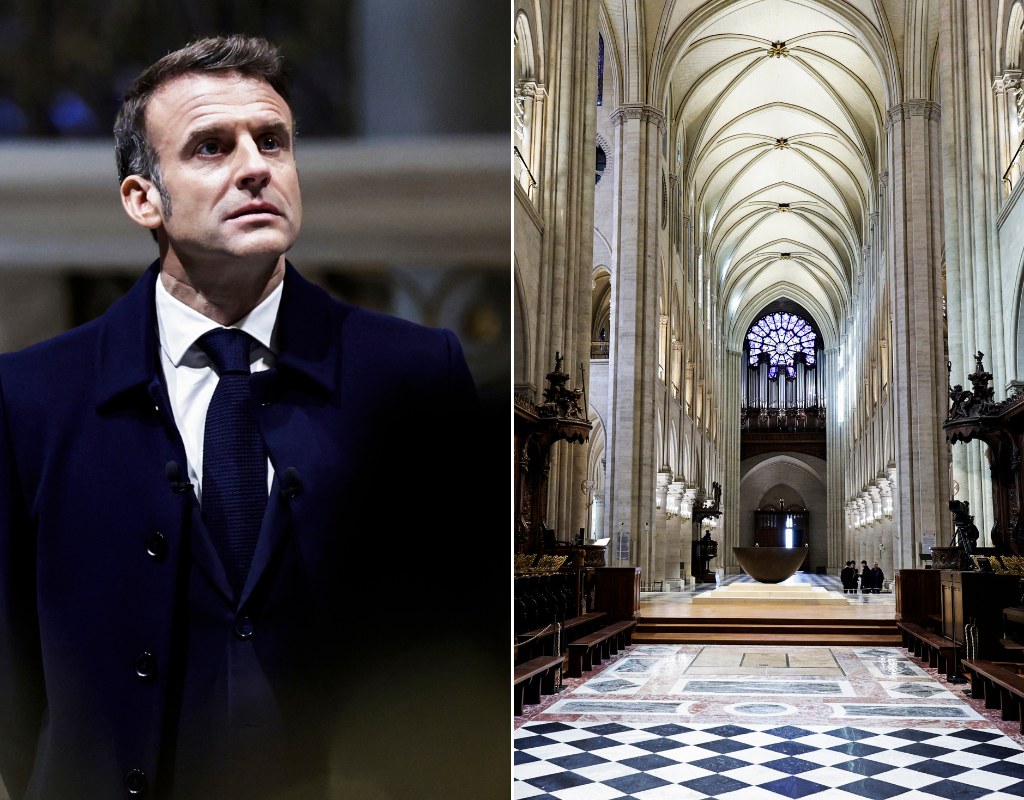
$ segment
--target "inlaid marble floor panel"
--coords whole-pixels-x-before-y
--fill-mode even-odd
[[[806,797],[815,800],[954,799],[983,800],[1024,797],[1024,741],[1017,722],[999,721],[999,713],[965,697],[966,684],[953,685],[899,648],[636,645],[578,679],[565,680],[566,688],[515,719],[514,797],[567,800],[634,798],[638,800],[762,800]]]

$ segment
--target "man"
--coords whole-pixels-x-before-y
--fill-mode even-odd
[[[880,593],[883,585],[884,575],[877,562],[874,562],[871,572],[872,578],[872,590],[875,594]]]
[[[861,574],[861,593],[866,594],[871,592],[873,585],[873,577],[865,559],[860,562],[862,567]]]
[[[845,594],[856,590],[856,570],[853,565],[854,561],[847,561],[841,573],[841,578]]]
[[[430,704],[429,694],[412,690],[389,664],[440,672],[423,653],[444,638],[456,599],[430,581],[399,611],[387,597],[368,597],[366,576],[400,575],[415,532],[403,509],[414,509],[421,537],[443,521],[455,541],[463,541],[452,508],[470,514],[459,445],[476,411],[473,385],[455,337],[335,302],[297,273],[283,257],[301,230],[302,207],[294,154],[294,126],[279,54],[264,40],[236,37],[199,41],[158,61],[129,87],[115,129],[122,205],[131,219],[155,234],[160,256],[133,289],[100,319],[22,352],[0,358],[0,773],[12,798],[67,800],[120,797],[244,798],[411,795],[386,768],[374,769],[373,749],[404,759],[378,738],[414,700]],[[362,703],[374,680],[380,696],[372,710]],[[431,689],[445,697],[446,673],[439,673]],[[460,615],[469,629],[477,623],[469,606]],[[397,713],[384,688],[407,704]],[[395,486],[400,471],[417,475]],[[471,644],[458,653],[472,663]]]

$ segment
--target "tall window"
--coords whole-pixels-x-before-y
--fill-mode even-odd
[[[603,78],[604,56],[604,43],[602,35],[599,32],[598,49],[598,64],[597,87],[597,105],[600,106],[603,104]]]
[[[786,519],[784,537],[784,547],[789,548],[793,548],[793,520],[792,516],[787,515]]]

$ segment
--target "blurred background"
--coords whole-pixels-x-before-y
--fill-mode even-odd
[[[510,369],[510,214],[508,96],[511,24],[504,5],[480,0],[5,0],[0,3],[0,352],[19,349],[97,317],[132,286],[158,253],[149,233],[129,222],[120,205],[111,131],[124,89],[146,66],[197,37],[238,32],[265,36],[280,47],[292,77],[292,106],[298,125],[297,157],[304,204],[303,230],[288,259],[305,275],[344,301],[456,332],[463,346],[483,403],[484,418],[506,419]],[[364,703],[346,712],[349,732],[339,743],[337,798],[482,798],[507,796],[507,586],[503,584],[466,606],[438,609],[435,651],[412,660],[396,658],[393,642],[366,663]],[[446,543],[434,534],[448,521],[424,520],[401,503],[403,485],[430,465],[405,463],[396,452],[393,471],[380,478],[394,484],[396,504],[383,521],[408,533],[410,545],[381,565],[365,565],[368,603],[404,591],[415,602],[418,582],[468,579],[425,574],[431,557],[456,549],[471,551],[474,565],[491,563],[477,543]],[[480,462],[466,467],[484,474],[506,474],[506,440],[478,426],[466,435],[479,441]],[[509,486],[498,479],[494,490],[503,509]],[[483,611],[497,619],[485,629],[478,622]],[[503,538],[486,533],[483,550]],[[489,576],[477,571],[475,581],[486,587]]]
[[[281,48],[292,77],[292,104],[299,130],[297,153],[305,210],[303,231],[289,258],[299,270],[343,300],[429,325],[450,328],[459,336],[485,404],[505,399],[510,365],[509,195],[506,176],[508,133],[506,91],[508,22],[499,4],[466,0],[8,0],[0,5],[0,351],[16,350],[96,317],[131,286],[157,254],[150,235],[129,221],[120,206],[111,130],[125,88],[146,66],[196,37],[240,32],[265,36]]]

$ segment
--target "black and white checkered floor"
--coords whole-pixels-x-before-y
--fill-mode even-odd
[[[1024,797],[1024,749],[997,730],[819,725],[754,726],[647,723],[528,722],[515,731],[514,797],[566,800],[603,800],[620,797],[641,800],[774,800],[814,796],[814,800],[884,800],[895,796],[905,800],[968,800]]]

